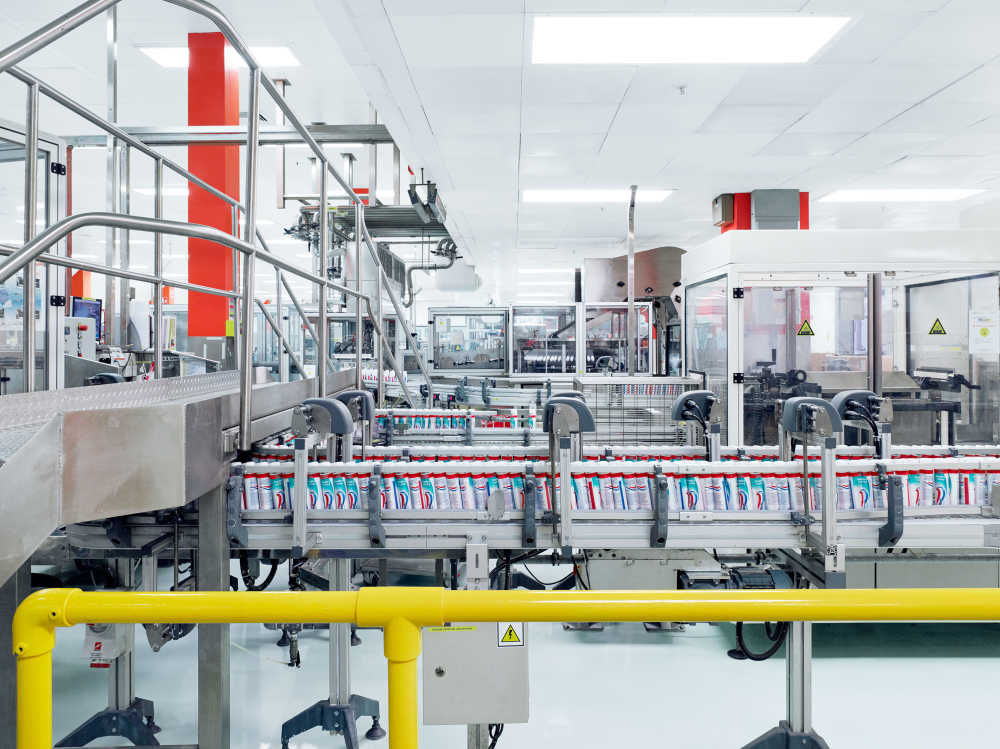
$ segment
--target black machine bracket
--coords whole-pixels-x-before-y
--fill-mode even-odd
[[[524,513],[522,533],[522,548],[536,548],[537,542],[536,514],[537,510],[538,484],[532,466],[528,465],[525,469],[524,486],[525,495],[524,502]]]
[[[138,746],[159,746],[155,736],[161,729],[155,724],[153,702],[147,699],[135,698],[127,708],[123,709],[108,708],[97,713],[71,732],[55,745],[55,747],[82,747],[99,738],[122,736]]]
[[[243,483],[244,475],[243,466],[234,465],[226,485],[227,500],[226,505],[226,528],[228,539],[231,544],[240,548],[246,548],[248,544],[247,528],[243,525],[241,512],[242,506],[241,488]]]
[[[386,548],[386,537],[384,527],[382,523],[382,502],[381,493],[382,473],[380,465],[374,465],[368,486],[368,527],[371,546],[375,548]]]
[[[372,740],[383,738],[386,734],[379,724],[379,701],[357,695],[351,695],[348,705],[332,705],[326,700],[321,700],[282,724],[281,744],[283,749],[288,749],[290,740],[295,736],[318,726],[326,731],[334,731],[343,735],[346,749],[358,749],[360,745],[357,733],[356,721],[363,716],[371,716],[373,721],[371,728],[365,733],[365,738]]]
[[[102,526],[107,537],[114,547],[121,548],[128,548],[132,546],[131,535],[131,530],[125,521],[123,517],[113,517],[102,520]]]
[[[878,537],[879,547],[893,547],[902,537],[904,527],[903,494],[902,479],[899,475],[888,476],[884,464],[877,463],[879,489],[886,489],[887,523],[879,528]]]
[[[653,508],[653,524],[650,535],[650,547],[655,548],[661,548],[665,547],[668,530],[668,484],[660,465],[655,465],[654,470],[654,483],[652,500]]]
[[[488,391],[488,381],[486,377],[481,380],[481,397],[484,405],[491,405],[491,397]]]
[[[813,731],[799,732],[793,731],[788,721],[781,720],[778,725],[744,746],[742,749],[829,749],[828,744],[817,734]]]

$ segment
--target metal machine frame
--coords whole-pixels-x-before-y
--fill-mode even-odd
[[[724,386],[727,404],[728,445],[743,445],[744,423],[744,386],[733,378],[743,374],[744,336],[743,291],[746,287],[805,286],[831,283],[836,273],[836,285],[866,286],[866,275],[887,272],[919,272],[947,274],[946,281],[958,276],[995,273],[1000,263],[1000,231],[982,230],[936,231],[869,231],[805,232],[756,230],[728,232],[708,242],[696,252],[688,252],[683,258],[685,302],[682,348],[685,353],[685,372],[693,374],[688,350],[689,314],[686,297],[691,289],[709,282],[725,280],[727,326],[727,367]],[[869,341],[876,334],[881,341],[881,320],[879,315],[868,315]],[[872,370],[872,354],[869,346],[869,377]]]
[[[432,374],[440,376],[455,377],[471,376],[475,377],[501,375],[505,375],[510,369],[510,333],[511,309],[507,305],[498,307],[436,307],[428,309],[429,346],[432,357],[431,368]],[[498,368],[485,367],[481,368],[440,368],[433,353],[437,347],[437,334],[436,317],[451,315],[465,316],[490,315],[502,315],[505,335],[504,348],[504,354],[506,358],[506,367]]]

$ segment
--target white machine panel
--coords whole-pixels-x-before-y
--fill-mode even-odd
[[[432,627],[423,629],[423,699],[424,723],[431,725],[449,725],[527,722],[529,717],[529,685],[527,627],[523,622],[453,624],[447,627]]]
[[[82,317],[65,317],[64,322],[64,333],[65,355],[93,360],[97,360],[96,347],[96,327],[93,319]]]

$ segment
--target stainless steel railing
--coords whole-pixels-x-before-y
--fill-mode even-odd
[[[359,261],[355,290],[301,270],[271,255],[256,227],[256,172],[260,145],[259,112],[261,87],[269,94],[303,142],[310,148],[319,162],[320,268],[327,267],[328,217],[327,174],[331,174],[356,207],[356,258],[360,260],[362,240],[366,243],[378,268],[378,285],[388,292],[410,347],[427,382],[429,400],[433,401],[432,380],[403,317],[398,299],[386,281],[385,274],[364,221],[363,201],[343,178],[270,79],[261,75],[260,66],[225,14],[205,0],[163,0],[211,20],[249,67],[248,123],[246,140],[247,164],[243,202],[219,190],[119,128],[15,65],[83,24],[117,5],[121,0],[88,0],[41,28],[0,51],[0,73],[7,72],[27,85],[25,195],[25,245],[11,252],[0,249],[0,255],[10,255],[0,266],[0,283],[24,269],[26,298],[34,286],[34,262],[39,261],[153,284],[154,290],[155,343],[154,347],[155,377],[162,374],[162,287],[167,286],[220,295],[239,300],[242,332],[239,348],[240,390],[240,450],[250,450],[249,424],[252,398],[252,335],[254,288],[255,237],[267,255],[261,258],[277,268],[279,278],[318,346],[317,386],[322,395],[326,390],[328,359],[327,291],[319,295],[319,332],[310,325],[284,274],[289,272],[327,289],[333,289],[358,299],[356,323],[359,334],[362,328],[361,302],[362,298],[406,397],[414,403],[399,366],[381,332],[381,296],[378,317],[373,312],[370,298],[362,293]],[[39,94],[72,111],[121,142],[155,160],[154,218],[108,213],[81,214],[61,220],[36,237],[35,232]],[[244,254],[242,288],[233,292],[165,279],[162,272],[162,234],[204,238],[234,248],[234,277],[236,273],[236,252]],[[152,275],[45,254],[56,242],[82,226],[101,226],[152,232],[154,236],[154,271]],[[233,208],[233,231],[235,236],[239,211],[244,213],[243,240],[209,227],[164,220],[162,216],[163,176],[164,166],[228,204]],[[25,388],[33,391],[35,336],[34,315],[24,314]],[[361,387],[361,345],[357,345],[356,386]],[[382,387],[382,357],[376,355],[378,386]]]

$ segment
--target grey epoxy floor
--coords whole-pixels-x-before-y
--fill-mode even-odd
[[[732,661],[725,653],[735,642],[733,626],[696,625],[681,633],[646,633],[639,624],[610,625],[601,633],[564,632],[559,625],[530,624],[531,722],[507,726],[497,749],[583,749],[591,747],[662,746],[734,749],[775,724],[784,714],[784,665],[782,653],[764,663]],[[1000,662],[1000,626],[990,625],[817,625],[814,632],[814,725],[833,748],[974,746],[999,728],[995,674]],[[287,651],[275,646],[276,634],[258,625],[232,625],[232,747],[262,749],[280,746],[280,723],[327,692],[327,632],[304,633],[301,639],[302,668],[284,666]],[[137,628],[137,695],[155,700],[160,743],[196,743],[196,634],[153,654]],[[83,628],[59,631],[55,656],[55,734],[57,739],[106,704],[106,673],[90,669],[83,655]],[[361,631],[363,644],[352,649],[353,687],[360,694],[386,701],[385,668],[380,631]],[[462,727],[421,726],[422,746],[437,749],[466,747]],[[341,739],[314,730],[292,743],[299,749],[344,746]],[[110,746],[120,742],[105,739],[93,746]],[[361,734],[369,727],[366,719],[359,723]],[[385,740],[363,745],[386,746]]]

